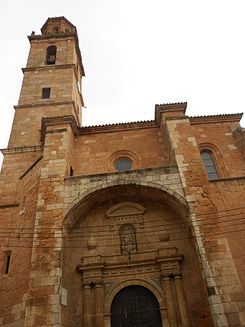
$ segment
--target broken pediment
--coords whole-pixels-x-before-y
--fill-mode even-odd
[[[142,206],[136,203],[132,202],[122,202],[113,206],[107,210],[105,215],[109,218],[111,217],[130,216],[135,216],[144,214],[145,210],[146,209]]]

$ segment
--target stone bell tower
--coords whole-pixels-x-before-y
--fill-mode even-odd
[[[83,101],[81,90],[81,80],[84,72],[81,55],[78,43],[77,28],[64,17],[56,17],[48,19],[41,29],[42,35],[35,35],[34,32],[28,37],[31,45],[30,51],[26,66],[23,70],[24,76],[18,104],[15,108],[16,109],[12,132],[9,142],[9,147],[18,147],[40,143],[40,129],[42,117],[68,116],[73,116],[79,125],[81,125]]]
[[[72,170],[74,135],[71,125],[76,128],[81,127],[83,100],[81,90],[81,80],[84,74],[76,27],[64,17],[48,18],[41,30],[41,34],[37,36],[34,32],[28,37],[31,45],[26,67],[23,70],[24,75],[18,103],[15,107],[15,114],[11,133],[7,149],[2,149],[4,159],[0,179],[0,214],[1,228],[5,231],[0,244],[1,251],[0,270],[0,325],[6,326],[15,325],[28,327],[33,326],[61,326],[62,305],[66,302],[66,298],[63,294],[60,285],[62,276],[61,261],[61,250],[62,246],[61,233],[63,198],[57,196],[57,190],[63,190],[64,176],[70,175]]]

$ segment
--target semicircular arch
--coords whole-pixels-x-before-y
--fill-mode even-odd
[[[104,311],[105,315],[109,315],[110,313],[112,301],[119,292],[126,287],[131,286],[141,286],[147,289],[152,292],[152,293],[156,298],[159,304],[160,309],[164,307],[165,307],[165,299],[163,293],[161,289],[157,284],[150,280],[147,280],[139,278],[135,279],[129,279],[125,281],[118,282],[108,293],[105,299],[104,307]]]
[[[216,144],[207,142],[204,142],[199,144],[199,149],[200,153],[205,150],[211,151],[213,159],[214,159],[215,165],[217,167],[218,171],[220,177],[224,177],[227,176],[227,170],[223,157],[222,153],[219,148]]]
[[[129,180],[116,180],[118,181],[111,182],[101,186],[93,187],[88,189],[77,197],[65,210],[64,215],[63,226],[66,228],[70,228],[74,225],[78,218],[81,211],[86,212],[86,208],[89,207],[89,203],[92,203],[95,199],[100,197],[100,195],[106,191],[113,191],[114,188],[119,187],[129,187],[141,189],[145,191],[149,191],[154,190],[163,195],[166,199],[174,204],[178,207],[188,213],[188,205],[186,199],[181,195],[175,191],[163,185],[158,184],[153,182],[141,181],[136,182]],[[113,192],[110,193],[113,195]]]

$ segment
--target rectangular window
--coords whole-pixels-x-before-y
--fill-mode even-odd
[[[50,98],[51,90],[51,88],[42,88],[42,97],[43,99],[47,99]]]
[[[5,251],[5,271],[4,269],[5,274],[8,274],[10,269],[11,252],[12,251],[7,251],[6,253]]]

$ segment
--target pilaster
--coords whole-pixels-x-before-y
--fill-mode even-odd
[[[63,245],[62,234],[62,223],[64,199],[62,195],[62,191],[64,186],[64,178],[69,170],[69,165],[73,144],[73,133],[69,124],[62,124],[54,126],[49,126],[46,130],[43,153],[43,166],[41,170],[35,221],[35,226],[33,240],[31,262],[31,268],[25,315],[25,327],[34,326],[62,326],[61,315],[66,299],[62,301],[62,249]]]
[[[217,233],[222,238],[223,227],[218,224],[218,209],[212,196],[211,188],[211,184],[208,179],[203,163],[201,159],[200,152],[193,128],[188,117],[184,115],[184,108],[182,112],[173,107],[165,111],[164,108],[161,108],[161,118],[162,122],[166,127],[173,155],[179,170],[180,175],[185,197],[190,209],[190,222],[197,250],[203,271],[204,281],[206,285],[208,293],[210,305],[215,325],[224,327],[229,325],[228,320],[229,310],[225,310],[226,307],[223,302],[223,295],[231,286],[231,280],[228,275],[226,277],[227,272],[222,273],[222,280],[226,281],[226,287],[219,285],[219,278],[213,273],[216,266],[218,260],[220,259],[220,253],[218,253],[218,247],[214,247],[207,249],[206,244],[213,243],[218,244]],[[223,253],[223,257],[228,258],[229,264],[232,268],[236,268],[228,248]],[[175,283],[178,299],[182,298],[182,293],[180,280],[176,279]],[[188,319],[185,313],[185,306],[180,306],[182,319],[188,326]],[[234,288],[241,288],[237,271],[236,273],[237,278],[232,280]],[[207,228],[207,222],[215,222],[215,235],[212,230]],[[215,294],[216,304],[211,300]],[[180,302],[185,303],[184,298]]]

